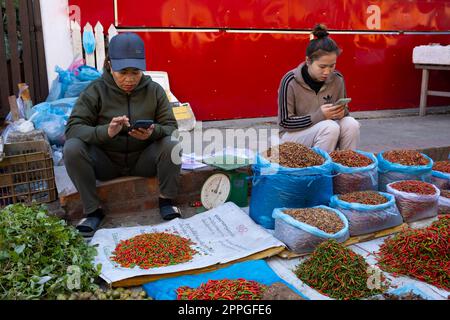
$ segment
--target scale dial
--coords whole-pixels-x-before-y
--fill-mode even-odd
[[[201,201],[203,206],[208,210],[216,207],[226,202],[230,194],[231,190],[231,182],[228,175],[222,173],[218,173],[210,176],[205,182],[202,187],[201,192]]]

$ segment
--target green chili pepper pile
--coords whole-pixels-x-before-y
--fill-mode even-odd
[[[53,299],[62,294],[72,293],[72,290],[83,291],[93,291],[99,287],[94,282],[100,272],[100,264],[95,269],[92,262],[97,253],[95,247],[88,246],[83,238],[73,227],[66,225],[65,221],[56,217],[48,216],[45,207],[36,205],[28,207],[22,204],[15,204],[2,209],[0,215],[0,299]]]
[[[298,278],[316,290],[323,294],[336,299],[358,299],[367,297],[381,293],[384,289],[382,284],[380,289],[369,289],[367,284],[370,273],[368,272],[369,266],[361,255],[357,254],[340,244],[335,240],[327,240],[319,245],[307,260],[297,266],[294,271]]]
[[[197,288],[192,288],[185,286],[180,287],[176,290],[177,296],[177,300],[261,300],[264,293],[268,287],[255,281],[240,278],[236,280],[222,279],[224,280],[210,280]]]
[[[450,217],[442,217],[436,221],[429,227],[422,229],[414,230],[410,229],[402,232],[387,240],[380,248],[378,255],[378,260],[379,264],[382,269],[395,275],[406,275],[431,284],[446,290],[450,290]]]
[[[162,232],[164,233],[158,233],[142,234],[126,240],[121,241],[117,246],[113,252],[112,260],[118,263],[123,267],[130,268],[137,266],[143,269],[155,268],[183,263],[191,260],[193,256],[198,252],[190,247],[194,243],[190,240],[177,235]]]

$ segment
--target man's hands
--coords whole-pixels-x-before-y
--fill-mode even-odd
[[[112,138],[119,134],[123,127],[123,126],[130,127],[130,124],[129,119],[127,116],[123,115],[123,116],[113,118],[110,123],[108,129],[108,134],[110,138]],[[144,128],[135,129],[131,130],[128,134],[132,137],[139,140],[146,140],[150,137],[153,132],[154,128],[154,124],[148,129],[142,129]]]
[[[343,118],[345,114],[345,105],[340,105],[336,106],[332,104],[325,104],[320,107],[322,112],[327,120],[339,120]]]

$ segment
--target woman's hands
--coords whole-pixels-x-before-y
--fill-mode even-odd
[[[339,120],[343,118],[345,114],[345,107],[344,105],[340,105],[336,106],[332,104],[325,104],[320,107],[322,112],[327,120]]]
[[[112,138],[116,136],[122,129],[124,125],[128,127],[130,126],[129,120],[127,116],[124,115],[119,117],[114,117],[111,121],[108,128],[108,134],[110,138]]]
[[[149,138],[153,132],[154,128],[154,124],[147,129],[142,128],[134,129],[129,132],[129,135],[139,140],[145,140],[149,139]]]
[[[112,119],[109,125],[108,130],[108,134],[110,138],[112,138],[119,134],[123,127],[123,126],[130,127],[129,117],[125,116],[116,117]],[[131,130],[128,134],[132,137],[139,140],[145,140],[149,139],[149,138],[153,132],[154,128],[154,124],[149,128],[148,129],[140,128]]]

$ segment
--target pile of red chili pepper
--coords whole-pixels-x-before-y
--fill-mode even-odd
[[[390,150],[382,154],[384,159],[393,163],[396,163],[407,166],[420,166],[427,165],[430,161],[419,152],[414,150]]]
[[[366,167],[372,164],[373,162],[370,158],[364,155],[359,153],[352,150],[337,150],[339,151],[334,151],[330,153],[330,157],[332,158],[333,162],[338,163],[344,166],[351,167]]]
[[[447,160],[443,161],[438,161],[433,164],[433,170],[442,172],[446,173],[450,173],[450,160]]]
[[[440,195],[442,197],[444,197],[450,199],[450,190],[441,190]]]
[[[420,181],[412,180],[403,180],[405,181],[401,181],[390,184],[392,188],[402,192],[417,194],[422,195],[435,195],[437,191],[436,190],[432,184]]]
[[[407,275],[436,286],[445,290],[450,290],[450,217],[443,216],[429,227],[422,229],[409,229],[404,231],[385,241],[377,255],[378,263],[382,269],[394,275]]]
[[[201,286],[197,288],[193,288],[186,286],[179,287],[176,291],[177,295],[177,300],[261,300],[264,293],[268,287],[255,281],[240,278],[236,280],[225,279],[219,280],[209,280],[205,283],[201,284]]]
[[[369,266],[362,256],[357,254],[340,244],[335,240],[327,240],[319,245],[308,259],[299,265],[294,272],[298,278],[316,290],[323,294],[336,299],[342,299],[346,300],[363,298],[378,294],[384,291],[385,286],[382,282],[380,289],[369,289],[367,284],[370,273],[368,273]]]
[[[190,247],[194,244],[191,240],[177,235],[162,232],[164,233],[156,233],[142,234],[129,239],[120,241],[112,254],[111,260],[119,263],[122,267],[131,268],[138,266],[143,269],[167,266],[186,262],[191,260],[193,256],[198,252]]]
[[[374,191],[357,191],[359,192],[354,192],[341,195],[338,196],[339,199],[346,202],[352,203],[356,203],[368,205],[379,205],[388,202],[388,199],[384,196],[378,192]]]

